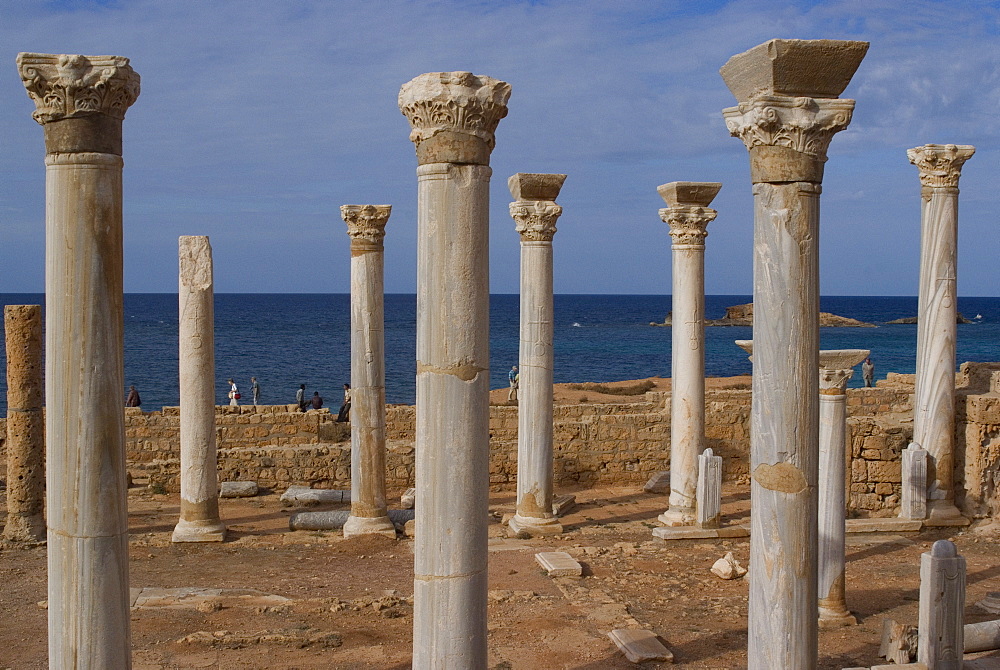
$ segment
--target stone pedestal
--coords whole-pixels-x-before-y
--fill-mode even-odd
[[[973,146],[928,144],[907,151],[909,161],[918,167],[921,185],[921,244],[913,440],[929,453],[931,472],[928,494],[928,523],[965,521],[954,503],[954,449],[957,294],[956,288],[958,199],[958,184],[963,164],[976,152]]]
[[[51,668],[130,668],[130,629],[123,387],[122,188],[121,125],[126,111],[139,94],[139,78],[123,57],[21,53],[17,59],[18,70],[36,109],[33,116],[44,128],[46,151],[46,406],[48,553],[48,661]]]
[[[817,665],[817,515],[819,295],[818,267],[819,201],[826,151],[834,134],[849,125],[855,101],[838,99],[866,53],[868,43],[824,40],[771,40],[729,60],[720,73],[740,104],[723,112],[729,132],[743,140],[750,154],[754,199],[754,283],[753,396],[751,414],[751,446],[752,508],[748,661],[750,670],[808,670]]]
[[[343,528],[344,537],[366,534],[379,534],[395,539],[395,528],[388,515],[385,488],[385,431],[384,306],[384,245],[385,226],[391,212],[390,205],[342,205],[341,210],[351,241],[351,428],[351,514]]]
[[[562,208],[554,202],[567,175],[517,173],[509,179],[508,184],[515,201],[510,204],[510,211],[520,237],[521,259],[520,286],[520,347],[519,351],[520,395],[518,408],[517,512],[509,523],[511,532],[535,535],[555,535],[562,532],[562,526],[553,512],[553,319],[553,258],[552,241]]]
[[[672,306],[670,487],[669,508],[657,520],[667,526],[694,525],[696,520],[696,488],[698,477],[698,457],[704,447],[705,436],[704,309],[704,255],[708,224],[716,218],[718,212],[707,207],[722,187],[719,183],[673,182],[659,186],[658,192],[669,206],[659,211],[661,219],[670,226],[672,241]]]
[[[498,122],[506,115],[510,86],[504,82],[466,72],[422,74],[401,87],[398,106],[411,123],[418,162],[418,214],[416,437],[417,534],[414,547],[414,668],[485,667],[487,663],[487,535],[489,471],[489,319],[488,252],[490,155]]]
[[[966,586],[966,559],[958,555],[955,545],[947,540],[939,540],[932,545],[931,551],[921,554],[918,632],[918,662],[925,664],[928,670],[960,670],[963,664],[964,642],[964,628],[963,623]]]
[[[7,517],[3,535],[4,540],[16,542],[44,542],[46,537],[44,510],[45,453],[42,406],[44,390],[42,360],[42,313],[39,305],[7,305],[4,309],[7,373],[7,399],[6,440],[7,464],[6,476],[7,488]]]
[[[700,528],[719,528],[721,520],[722,457],[714,455],[712,448],[708,448],[698,456],[697,509],[696,525]]]
[[[224,540],[226,528],[219,515],[217,451],[215,412],[214,319],[214,288],[212,252],[208,236],[180,236],[179,241],[179,338],[180,445],[180,518],[172,534],[172,542],[220,542]]]
[[[820,350],[819,355],[819,455],[818,478],[818,584],[819,627],[832,628],[857,624],[857,620],[846,608],[845,570],[846,496],[846,449],[848,442],[846,385],[853,375],[853,368],[871,354],[869,350]]]
[[[902,453],[901,473],[902,485],[901,505],[899,517],[903,519],[922,520],[926,518],[927,510],[927,486],[928,452],[915,443],[910,443]]]

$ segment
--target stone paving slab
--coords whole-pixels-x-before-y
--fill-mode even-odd
[[[650,631],[642,629],[617,629],[609,632],[608,636],[625,655],[630,662],[639,663],[650,661],[660,661],[673,662],[673,653],[661,643],[655,634]]]
[[[663,527],[652,530],[653,536],[663,540],[730,538],[748,537],[750,533],[749,528],[738,525],[712,529],[708,528],[700,528],[693,526]]]
[[[577,577],[582,576],[582,566],[571,556],[567,552],[542,552],[535,554],[536,561],[551,577]]]
[[[924,521],[898,518],[872,518],[868,519],[846,519],[846,533],[911,532],[919,532],[924,525]]]

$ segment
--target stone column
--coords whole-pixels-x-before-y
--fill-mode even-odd
[[[391,212],[390,205],[342,205],[341,210],[351,241],[351,447],[351,513],[342,529],[345,537],[366,534],[380,534],[395,539],[396,530],[388,515],[385,488],[386,444],[384,345],[384,246],[385,226]]]
[[[973,146],[928,144],[907,151],[909,161],[918,167],[921,186],[921,242],[917,350],[913,441],[929,452],[931,473],[928,494],[928,525],[966,523],[955,504],[954,477],[954,446],[957,295],[956,291],[958,186],[962,165],[976,152]]]
[[[868,43],[825,40],[772,40],[729,59],[720,74],[740,104],[723,112],[730,133],[742,139],[749,152],[755,204],[753,382],[751,441],[752,510],[748,661],[750,670],[806,670],[817,666],[817,515],[819,296],[818,266],[819,200],[826,152],[833,135],[849,125],[855,101],[838,99],[867,51]]]
[[[416,527],[414,575],[414,643],[413,664],[414,668],[481,668],[487,665],[487,528],[489,472],[489,318],[488,253],[490,154],[495,144],[494,131],[505,114],[511,87],[505,82],[464,72],[422,74],[401,87],[398,105],[411,124],[418,162],[417,378],[416,383]]]
[[[224,541],[226,528],[220,519],[218,497],[217,447],[215,409],[214,322],[214,290],[212,250],[207,236],[180,236],[179,241],[179,373],[180,411],[180,518],[172,534],[172,542],[201,542]]]
[[[818,476],[818,583],[819,627],[832,628],[856,624],[857,620],[846,607],[845,570],[846,496],[845,449],[848,442],[846,385],[853,375],[853,368],[871,354],[869,350],[821,350],[819,354],[819,453]]]
[[[534,535],[555,535],[562,532],[562,526],[552,511],[553,491],[553,323],[554,319],[553,292],[553,258],[552,241],[562,208],[554,202],[566,177],[562,174],[534,174],[518,173],[509,178],[508,184],[515,201],[510,204],[510,212],[520,236],[521,261],[520,276],[520,349],[519,353],[520,397],[518,408],[517,512],[508,524],[513,533],[524,532]]]
[[[672,241],[672,317],[670,471],[671,483],[668,509],[657,520],[668,526],[694,525],[696,520],[696,491],[698,476],[698,456],[704,450],[705,434],[704,290],[704,255],[708,224],[716,218],[717,212],[707,207],[721,188],[721,183],[673,182],[659,186],[658,192],[669,207],[659,210],[660,218],[670,226]]]
[[[124,432],[122,237],[122,122],[126,111],[139,95],[139,78],[125,57],[60,55],[22,53],[17,56],[18,69],[28,93],[37,107],[32,117],[43,126],[46,146],[46,405],[48,561],[48,661],[51,668],[131,668],[127,504]]]
[[[37,305],[8,305],[4,308],[7,372],[7,418],[6,422],[7,480],[7,519],[2,539],[17,542],[44,542],[46,535],[44,512],[44,446],[43,414],[42,321],[41,307]]]
[[[923,664],[930,670],[959,670],[963,667],[964,641],[964,627],[963,623],[966,589],[966,559],[958,555],[956,546],[949,540],[939,540],[933,544],[930,551],[921,554],[918,629],[918,662]]]

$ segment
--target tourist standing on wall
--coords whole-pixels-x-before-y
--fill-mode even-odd
[[[509,386],[508,401],[517,401],[517,394],[519,383],[519,375],[517,366],[514,364],[508,374],[509,382]]]
[[[339,411],[337,421],[340,422],[344,422],[349,421],[349,415],[351,403],[351,391],[350,384],[346,383],[344,385],[344,400]]]
[[[862,365],[862,374],[865,386],[866,387],[873,387],[874,373],[875,367],[870,358],[866,358]]]
[[[296,403],[299,407],[299,411],[304,411],[306,403],[305,396],[305,391],[306,385],[302,383],[299,388],[296,392]]]
[[[256,377],[251,377],[251,387],[253,403],[255,406],[258,405],[260,396],[260,387]]]
[[[237,386],[232,378],[227,380],[230,385],[230,390],[228,396],[230,400],[229,405],[232,406],[238,406],[238,401],[241,397],[240,393]]]

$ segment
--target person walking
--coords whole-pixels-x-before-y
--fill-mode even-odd
[[[874,373],[875,367],[869,356],[862,364],[862,376],[864,381],[865,387],[873,387]]]
[[[351,389],[350,384],[346,383],[344,385],[344,400],[340,408],[336,422],[345,422],[349,421],[349,417],[351,402]]]
[[[260,393],[260,387],[256,377],[251,377],[251,387],[253,403],[256,407],[259,403]]]
[[[129,387],[129,391],[125,403],[126,407],[141,407],[141,399],[136,387],[133,385]]]
[[[513,365],[508,373],[509,385],[508,401],[517,401],[518,399],[517,394],[519,386],[519,375],[517,366]]]
[[[296,403],[298,406],[300,412],[305,410],[306,403],[305,396],[305,391],[306,385],[302,383],[299,388],[296,392]]]
[[[240,393],[237,386],[232,378],[227,380],[230,385],[230,390],[228,396],[230,400],[229,405],[232,406],[239,406],[238,400],[242,397]]]
[[[315,391],[310,403],[311,408],[317,410],[323,408],[323,398],[319,395],[318,391]]]

